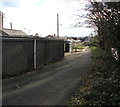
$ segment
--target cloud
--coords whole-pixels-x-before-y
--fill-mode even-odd
[[[47,0],[37,0],[34,2],[35,6],[41,6],[45,4]]]
[[[84,31],[86,30],[74,28],[71,27],[72,24],[76,23],[76,18],[78,18],[74,15],[76,10],[81,10],[78,12],[83,13],[81,9],[82,7],[83,9],[83,4],[80,2],[69,2],[69,3],[63,0],[13,0],[17,2],[11,2],[14,4],[19,7],[15,8],[14,6],[12,7],[7,6],[9,7],[0,8],[1,11],[5,14],[4,23],[4,27],[6,28],[10,28],[10,22],[14,23],[13,24],[13,28],[15,29],[19,29],[23,30],[27,33],[29,34],[29,32],[34,35],[36,33],[43,35],[41,36],[46,36],[50,34],[56,34],[57,30],[57,13],[59,13],[60,29],[60,33],[62,36],[67,35],[79,35],[77,34],[81,35],[82,31]],[[10,0],[2,0],[2,2],[5,1],[12,1]],[[87,30],[86,31],[86,32],[90,33]]]
[[[20,0],[13,0],[15,1],[11,0],[13,1],[9,0],[1,0],[0,2],[0,6],[5,7],[9,7],[14,8],[19,7],[19,4]]]
[[[90,0],[93,2],[119,2],[120,0]]]

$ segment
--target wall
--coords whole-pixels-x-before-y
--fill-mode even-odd
[[[53,40],[49,39],[38,39],[37,42],[37,66],[40,65],[44,64],[48,64],[52,62],[54,62],[63,58],[64,56],[64,41],[63,40],[51,39]]]
[[[11,75],[18,74],[20,72],[30,70],[32,68],[34,68],[34,39],[32,38],[3,38],[2,43],[2,73],[5,74]],[[54,62],[63,58],[64,56],[64,44],[63,40],[57,40],[41,39],[37,39],[37,44],[36,42],[37,47],[36,52],[37,50],[36,58],[37,56],[37,66]]]

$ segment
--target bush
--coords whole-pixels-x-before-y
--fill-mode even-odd
[[[96,47],[92,47],[91,49],[93,54],[93,61],[91,67],[88,72],[88,74],[84,79],[83,77],[82,84],[83,84],[77,93],[74,98],[71,99],[70,104],[71,105],[119,105],[120,107],[120,91],[119,93],[120,85],[120,78],[119,74],[120,68],[119,64],[108,54],[104,51]]]

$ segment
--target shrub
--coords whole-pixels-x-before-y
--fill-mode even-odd
[[[71,105],[98,105],[96,106],[103,105],[119,105],[120,107],[120,91],[119,93],[120,85],[120,78],[119,74],[120,68],[119,64],[108,54],[104,51],[96,47],[92,47],[91,49],[93,54],[93,61],[91,67],[88,72],[88,74],[87,76],[83,78],[82,83],[84,85],[82,85],[77,93],[74,98],[71,99],[70,104]]]

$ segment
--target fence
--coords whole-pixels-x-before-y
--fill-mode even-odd
[[[12,75],[17,74],[23,71],[30,70],[28,69],[34,68],[35,63],[36,65],[37,66],[47,64],[53,62],[54,62],[63,58],[64,58],[64,42],[63,40],[53,39],[36,39],[36,51],[34,50],[35,44],[35,39],[31,38],[3,38],[2,41],[2,70],[3,74],[5,74]],[[35,61],[35,57],[36,55],[36,59]]]

